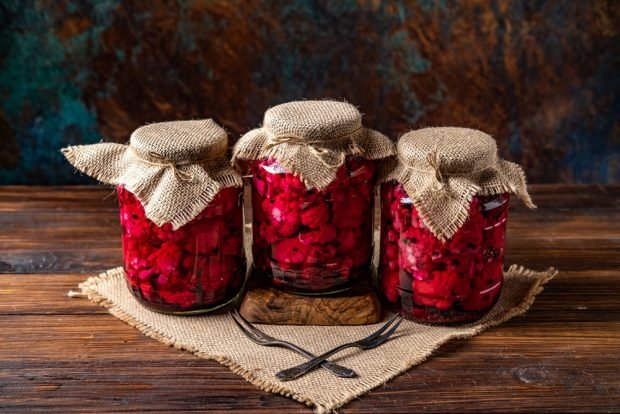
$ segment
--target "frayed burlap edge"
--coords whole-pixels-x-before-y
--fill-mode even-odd
[[[296,143],[283,143],[270,148],[266,147],[270,140],[277,137],[265,128],[257,128],[242,136],[233,148],[232,164],[245,173],[245,169],[240,160],[245,162],[263,159],[274,159],[302,181],[308,189],[324,190],[335,179],[337,171],[344,163],[346,156],[359,156],[371,160],[379,160],[394,156],[397,152],[394,144],[388,137],[377,131],[367,128],[363,128],[358,132],[321,143],[321,152],[317,154],[317,148],[312,145]]]
[[[433,348],[425,355],[421,357],[406,359],[405,368],[396,370],[392,372],[387,380],[365,391],[353,393],[346,401],[339,401],[337,406],[331,407],[316,407],[315,412],[318,414],[325,414],[335,412],[339,408],[356,398],[360,397],[368,392],[385,384],[395,377],[401,374],[427,360],[440,348],[447,343],[453,340],[467,339],[476,335],[488,329],[501,324],[517,316],[524,314],[533,304],[537,295],[541,293],[544,289],[544,285],[554,278],[558,273],[557,269],[550,267],[546,271],[539,272],[531,270],[519,265],[512,264],[506,273],[518,276],[532,277],[536,279],[521,302],[517,305],[510,309],[505,313],[478,325],[474,322],[469,330],[465,333],[451,335],[447,337],[442,341],[437,342]]]
[[[70,291],[69,296],[85,296],[90,300],[106,308],[111,314],[150,337],[177,349],[187,351],[201,358],[215,361],[227,367],[234,373],[239,375],[252,384],[264,391],[275,393],[292,399],[315,409],[316,414],[325,414],[334,412],[341,407],[371,390],[383,385],[398,375],[427,360],[442,346],[452,340],[469,338],[490,328],[496,326],[525,313],[531,306],[535,300],[536,296],[544,290],[544,285],[556,276],[559,272],[551,266],[545,271],[537,272],[518,265],[513,265],[504,273],[536,279],[521,302],[504,313],[479,325],[473,324],[466,332],[453,334],[440,341],[425,355],[407,360],[404,368],[394,370],[384,382],[371,385],[369,389],[353,393],[343,400],[334,401],[329,404],[319,404],[300,394],[295,392],[284,386],[268,383],[258,378],[251,372],[225,356],[208,354],[190,346],[173,341],[163,333],[144,323],[137,320],[97,291],[97,286],[111,278],[118,277],[119,273],[123,273],[122,267],[111,269],[97,276],[90,277],[79,285],[81,293]]]
[[[411,199],[425,225],[439,240],[444,241],[449,239],[462,227],[469,217],[469,207],[475,195],[494,195],[503,193],[516,194],[528,208],[536,208],[527,190],[527,182],[525,174],[519,165],[505,160],[500,159],[492,166],[484,170],[468,174],[454,175],[444,174],[443,180],[440,184],[436,178],[436,172],[432,169],[424,170],[407,166],[393,156],[381,164],[379,171],[379,183],[394,182],[401,183]]]
[[[177,229],[192,220],[206,208],[222,189],[233,187],[238,188],[243,188],[243,181],[240,175],[231,168],[230,170],[224,170],[217,174],[212,176],[213,184],[206,186],[204,191],[190,203],[188,203],[187,207],[180,210],[170,219],[173,229]],[[159,218],[163,219],[163,216]]]
[[[187,200],[182,208],[172,211],[164,207],[164,203],[159,203],[157,197],[153,192],[153,183],[148,180],[137,177],[135,169],[130,169],[135,165],[141,165],[141,171],[156,180],[163,180],[167,175],[171,187],[163,196],[167,197],[178,192],[176,187],[184,185],[182,181],[178,181],[174,176],[175,172],[164,166],[155,166],[143,163],[140,159],[133,155],[128,145],[112,143],[97,143],[99,144],[71,146],[61,149],[62,153],[70,164],[83,173],[109,185],[124,185],[141,203],[145,210],[145,215],[158,226],[169,222],[175,230],[188,223],[207,207],[221,189],[232,187],[239,188],[243,187],[243,182],[238,172],[231,167],[226,159],[211,161],[202,165],[196,164],[188,167],[205,178],[201,185],[201,191]],[[105,162],[93,162],[98,156],[102,158]]]
[[[161,332],[146,324],[137,320],[133,317],[121,309],[111,301],[97,291],[96,286],[110,278],[117,277],[118,273],[123,271],[122,266],[109,270],[97,276],[90,277],[85,281],[79,284],[80,291],[90,300],[102,306],[107,309],[109,313],[148,336],[176,349],[189,352],[201,358],[209,360],[213,360],[227,367],[234,373],[239,375],[252,384],[264,391],[279,394],[286,397],[291,398],[310,407],[315,406],[314,402],[303,396],[296,393],[285,387],[267,383],[254,376],[252,372],[244,368],[235,362],[224,356],[205,353],[197,349],[185,344],[180,344],[174,341]],[[318,411],[316,412],[325,413],[329,412],[329,410]],[[76,296],[71,291],[69,296]]]

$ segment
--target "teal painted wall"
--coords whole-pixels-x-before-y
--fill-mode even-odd
[[[503,157],[524,164],[531,182],[620,182],[620,2],[612,1],[389,1],[261,1],[239,0],[138,1],[98,0],[33,1],[3,0],[0,11],[0,184],[43,184],[94,183],[69,167],[57,150],[65,145],[106,141],[125,142],[133,129],[147,122],[210,116],[228,129],[232,141],[258,124],[266,107],[292,99],[328,97],[348,100],[361,108],[366,124],[395,138],[408,129],[434,125],[454,125],[480,128],[496,137]]]

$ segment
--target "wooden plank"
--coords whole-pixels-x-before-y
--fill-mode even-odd
[[[0,186],[0,212],[10,208],[12,211],[33,210],[43,210],[48,209],[73,211],[77,208],[84,209],[114,209],[117,205],[112,187],[100,185],[78,185],[74,186]],[[599,185],[549,184],[533,184],[528,187],[534,200],[540,209],[551,208],[620,208],[620,184]],[[513,203],[513,207],[520,210],[526,208],[518,201]]]
[[[62,247],[31,249],[26,248],[11,250],[0,250],[0,273],[52,273],[64,272],[89,274],[102,272],[108,269],[122,264],[122,256],[119,239],[119,246],[114,248],[94,246],[89,248],[71,247]]]
[[[0,408],[10,411],[20,408],[25,411],[49,408],[104,411],[118,409],[127,404],[132,411],[205,409],[212,410],[254,410],[265,412],[279,408],[302,411],[297,404],[279,397],[264,394],[212,362],[200,360],[142,336],[134,329],[107,315],[74,315],[68,318],[46,315],[0,316],[2,356],[0,360]],[[613,368],[620,365],[618,350],[620,320],[616,314],[582,317],[593,312],[565,312],[559,325],[556,312],[536,312],[517,319],[469,340],[449,344],[427,362],[348,406],[345,412],[392,412],[463,410],[465,404],[466,411],[511,410],[528,410],[535,400],[536,409],[587,411],[612,410],[617,407],[620,379]]]
[[[10,247],[0,250],[0,273],[85,273],[97,273],[122,264],[122,255],[120,247],[120,237],[114,240],[102,240],[93,244],[90,242],[70,244],[58,243],[52,246],[48,245],[25,244],[18,248]],[[544,269],[551,265],[561,269],[587,270],[591,268],[612,270],[620,268],[620,256],[616,242],[611,241],[595,240],[588,244],[578,240],[551,241],[540,239],[514,239],[509,236],[505,264],[517,263],[535,269]]]
[[[85,280],[88,276],[79,274],[28,274],[24,275],[8,274],[0,274],[0,315],[23,315],[28,314],[33,315],[37,314],[46,315],[99,314],[107,314],[108,311],[84,298],[71,298],[66,294],[71,290],[78,291],[78,284]]]
[[[36,212],[20,211],[18,212],[0,212],[0,225],[4,231],[0,235],[0,241],[7,249],[14,243],[43,243],[56,240],[65,242],[78,241],[92,241],[94,235],[107,242],[119,240],[120,226],[117,211]],[[542,238],[555,241],[565,239],[574,240],[577,235],[580,240],[605,240],[619,242],[620,222],[620,209],[614,215],[608,210],[601,210],[592,211],[570,210],[566,211],[554,210],[542,210],[514,213],[509,216],[509,237],[515,240],[523,239]]]
[[[121,263],[118,213],[114,197],[102,198],[111,193],[108,188],[79,186],[54,188],[0,187],[0,226],[4,231],[0,233],[0,272],[15,273],[99,272]],[[620,256],[617,250],[620,237],[620,186],[599,187],[595,186],[552,186],[534,186],[533,193],[540,198],[540,208],[531,212],[518,203],[514,203],[510,215],[508,238],[507,263],[515,262],[530,266],[587,269],[594,263],[608,269],[620,267]]]
[[[60,315],[106,313],[105,309],[82,298],[67,298],[68,290],[76,290],[79,283],[86,279],[89,275],[79,274],[0,274],[0,315],[41,314]],[[538,297],[530,312],[543,311],[584,310],[603,312],[620,311],[620,286],[618,270],[593,270],[563,270],[552,282],[545,286],[544,294]]]
[[[0,272],[15,273],[99,272],[121,264],[121,257],[119,229],[115,225],[79,227],[67,221],[65,229],[57,230],[42,225],[38,230],[15,230],[9,235],[3,233],[0,237]],[[512,217],[508,234],[506,263],[517,263],[541,268],[553,265],[559,268],[587,269],[593,266],[610,269],[620,267],[620,257],[617,246],[620,240],[612,234],[614,230],[611,224],[605,231],[603,222],[598,229],[588,232],[588,226],[583,227],[584,238],[578,239],[568,237],[551,221],[542,222],[534,226],[525,226]]]
[[[0,187],[0,274],[0,307],[0,410],[8,412],[62,411],[209,412],[310,412],[302,406],[283,397],[259,391],[222,366],[173,349],[144,336],[86,299],[67,299],[66,292],[90,274],[120,264],[121,256],[116,202],[106,187],[62,187],[56,188]],[[511,207],[506,264],[515,262],[540,269],[553,265],[561,270],[527,314],[469,340],[449,343],[428,361],[345,406],[343,413],[393,412],[485,412],[489,411],[586,412],[620,411],[620,347],[620,282],[620,186],[533,185],[531,191],[540,209],[530,212],[517,202]]]
[[[94,186],[0,186],[0,212],[35,211],[43,211],[47,210],[58,211],[85,211],[118,210],[118,205],[112,187],[92,185]]]

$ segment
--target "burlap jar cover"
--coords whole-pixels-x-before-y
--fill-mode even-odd
[[[495,140],[490,136],[478,130],[452,127],[436,127],[411,131],[400,138],[397,145],[397,157],[386,162],[383,167],[382,181],[397,181],[403,185],[426,226],[440,240],[450,239],[468,218],[469,206],[474,195],[492,195],[502,193],[516,194],[530,209],[535,207],[527,191],[525,174],[519,165],[499,158]]]
[[[176,230],[193,219],[209,204],[221,189],[229,187],[242,187],[243,183],[239,174],[233,170],[226,156],[228,142],[227,133],[211,119],[201,120],[178,121],[150,124],[139,128],[131,134],[129,145],[106,143],[68,147],[62,150],[69,162],[79,170],[107,184],[122,185],[135,195],[144,207],[145,215],[158,226],[169,222]]]
[[[248,132],[238,141],[233,150],[233,162],[267,159],[274,159],[289,171],[300,178],[308,189],[324,189],[335,179],[338,168],[343,165],[347,155],[358,155],[370,160],[381,159],[395,155],[394,145],[386,136],[376,131],[363,127],[361,113],[352,105],[344,102],[326,101],[301,101],[285,103],[266,110],[262,127]]]

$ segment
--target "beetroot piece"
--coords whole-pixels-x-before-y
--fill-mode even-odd
[[[437,239],[424,224],[402,185],[395,183],[386,183],[381,186],[381,239],[379,272],[380,288],[386,301],[396,310],[415,320],[431,323],[463,323],[479,319],[495,305],[502,287],[506,223],[509,200],[509,194],[489,196],[475,196],[471,202],[468,219],[452,238],[444,242]]]
[[[245,256],[243,250],[243,228],[241,198],[242,190],[238,188],[226,188],[220,191],[206,208],[190,222],[175,231],[169,223],[159,227],[146,217],[141,203],[134,195],[122,186],[118,186],[117,191],[120,207],[124,264],[127,280],[133,294],[146,306],[158,311],[175,313],[208,310],[226,302],[237,294],[241,287],[245,276]]]
[[[336,179],[323,191],[308,190],[298,177],[285,171],[275,160],[263,160],[252,163],[253,183],[252,199],[253,207],[253,252],[255,268],[261,273],[269,277],[274,285],[301,293],[322,293],[344,289],[350,281],[369,273],[372,254],[373,191],[376,178],[375,162],[358,157],[348,157],[337,173]]]

